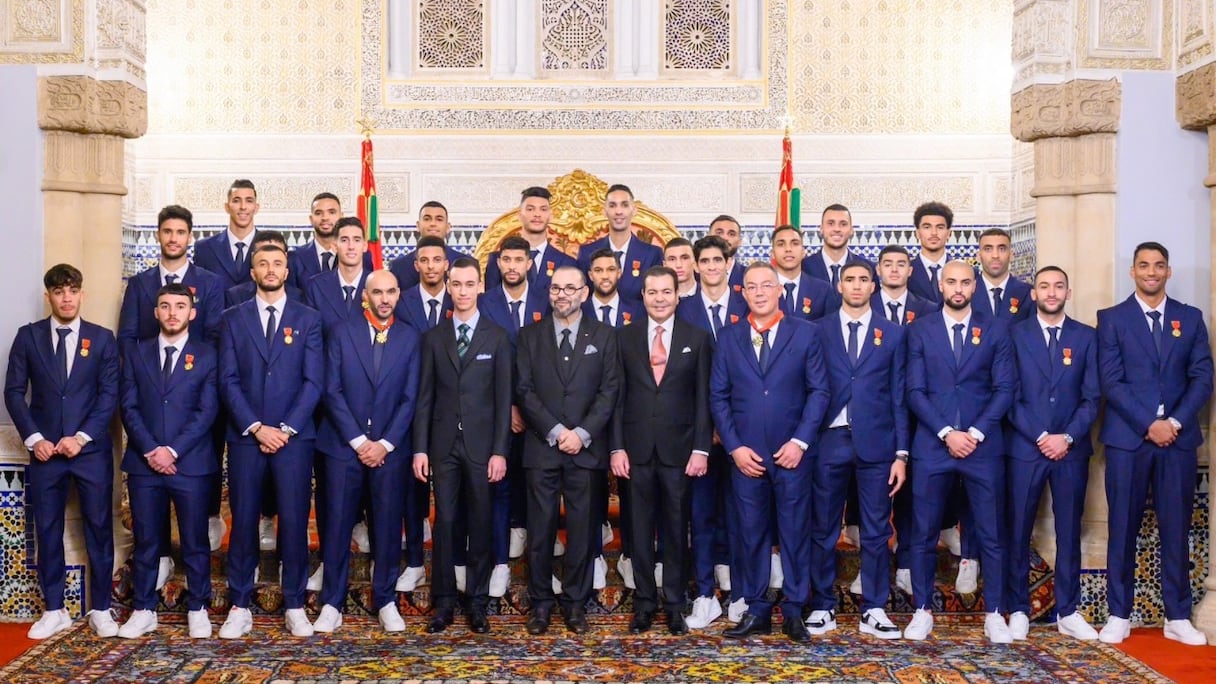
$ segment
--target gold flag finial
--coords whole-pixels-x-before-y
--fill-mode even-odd
[[[370,138],[375,131],[376,121],[368,118],[362,118],[355,121],[360,128],[361,132],[366,138]]]
[[[793,124],[794,118],[791,113],[787,111],[781,118],[782,125],[784,130],[784,135],[788,137]]]

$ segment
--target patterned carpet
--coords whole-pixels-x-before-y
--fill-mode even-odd
[[[591,634],[574,640],[557,621],[545,637],[531,637],[523,630],[522,617],[493,617],[489,636],[473,636],[461,623],[439,637],[423,633],[422,621],[411,617],[404,635],[384,635],[370,618],[352,616],[334,636],[294,639],[284,633],[280,619],[258,615],[250,638],[237,642],[187,639],[181,615],[166,615],[155,636],[134,641],[96,639],[82,623],[35,648],[0,671],[0,680],[10,684],[60,682],[231,682],[252,683],[441,681],[451,684],[466,682],[606,681],[619,682],[1027,682],[1165,682],[1169,681],[1112,647],[1086,644],[1060,636],[1052,627],[1034,627],[1030,640],[1011,646],[990,646],[982,636],[982,628],[975,617],[940,616],[934,639],[926,642],[884,642],[857,634],[855,619],[846,619],[831,637],[818,637],[808,646],[796,646],[778,634],[739,643],[721,638],[717,628],[706,634],[680,638],[667,636],[662,626],[644,636],[628,636],[625,616],[595,617]]]

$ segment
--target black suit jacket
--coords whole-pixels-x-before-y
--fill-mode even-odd
[[[656,385],[650,361],[649,322],[643,319],[618,331],[622,369],[620,398],[612,422],[612,450],[625,449],[632,464],[648,464],[656,452],[661,466],[684,467],[693,449],[708,453],[712,442],[712,425],[709,408],[709,383],[713,342],[709,333],[674,317],[666,323],[671,327],[671,342],[662,381]]]
[[[521,329],[517,338],[517,401],[527,425],[523,457],[523,467],[558,468],[569,458],[579,467],[606,470],[608,463],[608,431],[620,386],[620,364],[616,331],[585,316],[581,317],[571,360],[566,363],[559,358],[553,316],[548,316],[538,323]],[[548,444],[547,435],[559,423],[570,429],[581,427],[591,435],[590,446],[571,456]]]
[[[421,370],[418,401],[413,432],[414,453],[426,453],[431,460],[450,459],[457,436],[463,433],[467,454],[474,463],[485,464],[492,455],[507,456],[510,443],[511,406],[513,401],[511,343],[506,331],[482,314],[463,358],[458,355],[454,319],[443,321],[423,335],[421,347]]]

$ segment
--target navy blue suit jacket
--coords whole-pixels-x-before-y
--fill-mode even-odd
[[[411,428],[416,408],[420,366],[419,333],[398,320],[389,328],[379,372],[374,367],[372,338],[369,325],[365,319],[341,321],[331,329],[327,352],[327,372],[324,403],[325,415],[318,439],[318,449],[331,456],[355,459],[355,453],[349,446],[350,441],[362,435],[373,441],[384,439],[395,447],[394,452],[404,454],[407,461],[412,460]]]
[[[1173,417],[1183,425],[1175,443],[1179,448],[1196,449],[1202,442],[1199,413],[1213,391],[1213,366],[1203,314],[1200,310],[1167,297],[1162,325],[1162,353],[1159,361],[1147,318],[1133,294],[1121,303],[1098,312],[1098,359],[1102,392],[1107,402],[1100,438],[1103,443],[1124,450],[1134,450],[1144,442],[1150,425],[1157,417],[1157,406],[1164,404],[1164,417]]]
[[[549,243],[539,266],[533,264],[535,271],[530,271],[529,279],[530,287],[534,287],[547,294],[553,271],[563,266],[570,266],[579,267],[576,260]],[[499,252],[495,251],[489,257],[486,269],[485,286],[486,291],[501,286],[501,274],[497,263]]]
[[[741,292],[744,281],[744,277],[746,266],[740,263],[737,254],[736,259],[730,274],[728,278],[728,282],[734,292]]]
[[[1001,311],[995,313],[995,317],[1015,322],[1025,320],[1029,317],[1035,306],[1031,299],[1031,286],[1011,276],[1007,282],[1007,289],[1001,293],[1002,303]],[[976,290],[972,300],[972,309],[982,312],[987,316],[993,316],[991,303],[988,292],[987,285],[977,269],[976,274]]]
[[[267,345],[256,299],[224,311],[221,327],[219,388],[229,418],[228,443],[256,444],[254,435],[243,434],[250,425],[257,422],[277,428],[283,423],[298,432],[296,439],[306,440],[315,438],[313,415],[325,386],[325,361],[321,317],[315,310],[299,302],[291,302],[283,308],[271,345]],[[292,343],[286,341],[289,327]]]
[[[428,331],[431,327],[428,322],[428,311],[419,295],[421,286],[417,286],[408,290],[403,290],[399,299],[395,312],[396,318],[412,328],[421,335]],[[438,314],[438,323],[451,318],[452,304],[450,296],[445,290],[443,301]]]
[[[723,446],[728,454],[741,446],[749,446],[764,459],[767,467],[771,467],[772,456],[790,439],[798,438],[813,449],[830,400],[829,382],[823,353],[812,323],[785,316],[781,321],[771,347],[767,372],[761,373],[752,339],[754,331],[746,321],[722,329],[713,362],[710,387],[711,412]]]
[[[403,291],[419,285],[420,277],[415,264],[417,256],[416,249],[393,260],[389,265],[389,270],[397,277],[399,289]],[[444,246],[449,268],[455,260],[467,255],[449,246]]]
[[[506,295],[501,286],[485,290],[479,297],[478,306],[480,313],[505,330],[512,345],[515,345],[520,327],[519,323],[512,317]],[[547,293],[533,287],[529,286],[524,304],[524,326],[537,322],[550,314],[550,306]]]
[[[1044,458],[1036,443],[1041,434],[1068,434],[1075,440],[1065,459],[1086,458],[1094,453],[1089,431],[1097,417],[1101,399],[1097,359],[1097,334],[1095,329],[1066,316],[1059,334],[1059,359],[1049,359],[1047,343],[1037,316],[1033,316],[1010,327],[1019,379],[1014,402],[1008,415],[1008,422],[1011,426],[1009,452],[1012,457],[1028,462]]]
[[[805,273],[814,278],[831,282],[831,275],[822,256],[822,249],[805,257],[802,262],[802,269]],[[875,267],[873,263],[852,250],[847,250],[845,265],[856,263],[863,263],[869,267],[873,278]]]
[[[906,325],[916,320],[917,318],[940,310],[940,304],[928,301],[916,295],[909,290],[906,294],[905,305],[900,310],[901,325]],[[875,315],[880,315],[885,319],[889,320],[890,312],[884,304],[880,292],[876,291],[870,302],[871,308]]]
[[[365,283],[370,271],[366,267],[361,275],[352,300],[349,304],[345,301],[342,282],[337,270],[317,274],[307,283],[304,300],[307,305],[317,310],[321,315],[325,330],[339,322],[350,319],[365,320],[363,314],[363,295]]]
[[[910,450],[910,422],[905,400],[906,352],[904,341],[904,328],[878,316],[873,312],[867,329],[859,330],[859,357],[855,364],[849,357],[839,315],[830,315],[815,323],[821,347],[824,353],[831,394],[823,425],[825,430],[847,405],[854,443],[861,460],[871,462],[892,462],[896,452]]]
[[[22,441],[39,432],[46,440],[57,443],[61,438],[83,432],[93,438],[81,452],[109,452],[111,447],[110,424],[118,404],[119,358],[117,343],[111,331],[81,319],[74,361],[66,383],[61,383],[53,349],[50,317],[19,327],[10,351],[5,386],[5,405]],[[65,461],[54,457],[52,461]]]
[[[792,310],[788,308],[784,293],[784,287],[780,287],[781,297],[780,306],[787,316],[797,317],[809,321],[814,321],[838,310],[840,306],[840,296],[827,281],[813,277],[803,273],[799,278]]]
[[[934,304],[939,308],[942,306],[943,297],[940,288],[941,271],[938,275],[939,287],[935,288],[931,283],[929,274],[922,259],[914,256],[911,260],[912,271],[907,284],[908,289],[914,294],[921,298]]]
[[[677,318],[688,322],[708,332],[714,339],[713,325],[705,308],[701,293],[700,284],[696,292],[693,296],[680,299],[677,308]],[[723,330],[730,325],[742,322],[746,323],[746,317],[749,312],[748,306],[742,295],[732,289],[728,297],[727,310],[722,313]]]
[[[907,328],[908,344],[907,378],[908,404],[917,419],[912,451],[913,459],[947,459],[952,458],[937,433],[948,425],[964,431],[974,426],[986,436],[973,455],[984,453],[1005,454],[1002,422],[1013,401],[1016,384],[1016,367],[1007,322],[990,318],[973,310],[968,328],[964,330],[961,363],[956,367],[951,339],[946,330],[943,313],[939,311],[918,319]]]
[[[128,441],[121,468],[130,474],[155,475],[144,456],[159,446],[171,447],[177,454],[177,474],[192,476],[210,475],[220,471],[210,432],[219,408],[218,381],[218,353],[211,344],[192,335],[175,358],[175,367],[167,385],[162,382],[159,338],[146,339],[124,350],[120,401],[121,415]]]
[[[636,321],[645,321],[646,315],[644,307],[639,303],[629,301],[623,295],[618,298],[618,304],[611,324],[612,328],[621,328]],[[597,321],[601,322],[602,313],[599,308],[599,304],[592,295],[582,304],[582,311],[584,316],[592,318]]]
[[[653,266],[661,265],[663,258],[662,248],[645,242],[633,235],[620,263],[621,273],[618,288],[622,298],[634,304],[641,304],[642,281],[646,270]],[[591,255],[600,249],[613,249],[609,237],[605,237],[580,247],[577,260],[579,268],[585,273],[589,273],[591,266]]]
[[[233,307],[255,298],[257,290],[256,285],[251,280],[240,284],[229,287],[224,293],[224,310]],[[304,303],[304,292],[288,282],[284,284],[284,289],[289,301]]]
[[[154,316],[157,293],[162,285],[159,264],[128,279],[121,306],[117,336],[123,354],[133,343],[158,336],[160,331],[159,324]],[[189,327],[213,345],[218,341],[219,320],[223,309],[224,293],[223,281],[216,275],[193,264],[188,266],[182,282],[194,292],[196,315]]]
[[[316,252],[316,244],[315,239],[291,250],[288,254],[288,283],[301,290],[306,290],[310,280],[322,272],[322,264]],[[365,273],[370,273],[373,269],[372,256],[368,251],[363,254],[363,269]],[[333,259],[333,271],[338,267],[336,253]]]
[[[255,233],[251,233],[248,237],[243,263],[237,264],[234,260],[228,241],[228,231],[225,229],[215,235],[195,242],[193,263],[221,278],[225,288],[251,281],[250,266],[250,248]]]

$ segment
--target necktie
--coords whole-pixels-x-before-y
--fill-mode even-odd
[[[794,282],[789,282],[784,284],[785,296],[785,309],[788,314],[794,314],[794,292],[796,285]]]
[[[236,250],[235,263],[239,265],[244,264],[244,251],[246,246],[244,242],[238,242],[235,244]]]
[[[561,341],[559,345],[559,350],[565,361],[569,361],[569,357],[573,354],[573,347],[570,340],[571,331],[568,329],[563,329],[561,332]]]
[[[1162,334],[1163,330],[1161,324],[1161,313],[1157,311],[1150,311],[1146,313],[1152,320],[1152,334],[1156,350],[1159,358],[1160,358],[1162,347]]]
[[[522,327],[522,322],[520,319],[520,311],[522,303],[522,300],[518,300],[509,303],[512,317],[516,327]]]
[[[765,373],[767,369],[769,355],[771,351],[769,340],[769,331],[767,330],[761,333],[762,341],[759,353],[758,362],[761,372]]]
[[[609,305],[600,305],[601,315],[601,322],[608,325],[612,326],[611,314],[611,310],[613,308]]]
[[[458,327],[459,334],[456,343],[458,356],[463,358],[468,349],[470,342],[468,335],[469,327],[466,323],[461,323]]]
[[[660,326],[656,326],[654,339],[652,345],[650,357],[650,362],[656,385],[660,383],[664,374],[668,356],[666,348],[663,342],[664,327]]]
[[[890,314],[890,320],[895,323],[902,325],[902,320],[899,312],[900,306],[899,302],[892,301],[887,304]]]
[[[847,348],[849,359],[855,365],[858,359],[859,353],[858,334],[861,324],[859,320],[848,323],[849,329],[848,347]]]
[[[56,348],[56,360],[60,375],[61,385],[67,382],[68,374],[66,338],[72,331],[70,327],[56,327],[56,332],[58,336],[58,342]]]
[[[716,339],[723,325],[723,321],[721,314],[722,305],[718,304],[713,304],[710,308],[712,312],[711,321],[714,337]]]
[[[1002,288],[997,287],[992,288],[992,292],[993,314],[999,316],[1002,309]]]
[[[623,258],[624,252],[619,250],[614,252],[618,267],[621,265]]]
[[[941,265],[934,265],[929,267],[930,275],[930,288],[936,301],[940,301],[942,297],[939,284],[938,273],[941,269]]]
[[[953,330],[953,350],[956,366],[961,362],[963,346],[963,334],[964,324],[961,323],[957,323],[952,326]]]
[[[329,271],[333,269],[333,262],[332,264],[333,254],[327,252],[322,255],[322,271]]]
[[[174,345],[169,345],[164,348],[165,358],[162,370],[162,387],[167,388],[174,366],[173,357],[177,350]]]
[[[353,301],[354,295],[356,288],[355,286],[348,286],[344,285],[342,288],[344,292],[344,302],[348,305]]]
[[[841,266],[839,265],[833,265],[830,267],[832,272],[831,277],[831,282],[834,288],[839,284],[839,277]]]
[[[1048,344],[1048,352],[1051,367],[1055,367],[1061,363],[1058,348],[1058,336],[1060,328],[1057,326],[1052,326],[1048,328],[1050,338]]]
[[[374,374],[378,377],[383,357],[385,342],[381,342],[381,335],[375,333],[379,332],[373,329],[373,366]],[[386,335],[383,339],[387,339]]]
[[[266,340],[268,346],[272,345],[274,336],[277,329],[276,312],[276,308],[273,306],[267,306],[265,310],[269,313],[265,332]]]
[[[531,271],[533,275],[538,274],[540,270],[540,265],[538,260],[538,256],[540,251],[536,249],[529,250],[529,252],[532,263],[532,271]]]
[[[433,327],[437,325],[438,321],[438,299],[430,299],[428,302],[429,309],[427,321],[428,321],[428,327]]]
[[[165,279],[165,284],[173,284],[177,282],[178,276],[175,274],[166,274]]]

